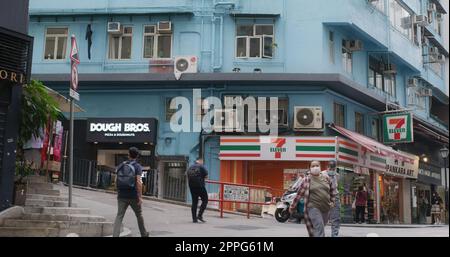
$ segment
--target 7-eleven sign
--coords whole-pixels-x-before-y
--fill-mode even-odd
[[[383,118],[384,143],[406,143],[413,142],[413,122],[411,113],[405,113],[403,114],[393,114],[385,115]]]

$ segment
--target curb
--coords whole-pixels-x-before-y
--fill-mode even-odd
[[[340,224],[341,227],[348,227],[367,228],[385,228],[400,229],[405,228],[403,229],[416,228],[433,228],[444,227],[447,225],[415,225],[411,224],[399,225],[393,225],[373,224],[374,225],[368,224],[364,225],[362,224]]]
[[[163,199],[151,196],[147,196],[143,195],[142,197],[143,199],[158,202],[171,204],[186,207],[191,207],[191,204],[188,203],[175,201],[171,200]],[[73,185],[73,188],[106,193],[111,194],[117,194],[117,192],[112,190],[98,189],[96,188]],[[224,214],[230,214],[240,216],[247,216],[247,214],[245,213],[235,212],[224,210]],[[249,214],[251,218],[265,218],[262,216],[253,214]],[[220,210],[213,208],[207,207],[206,210],[218,212],[220,212]],[[65,183],[63,183],[64,186],[69,186]]]

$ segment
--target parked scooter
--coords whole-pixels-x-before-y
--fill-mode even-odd
[[[297,219],[299,224],[303,218],[304,214],[303,212],[304,208],[304,202],[302,198],[297,205],[297,212],[290,214],[289,209],[297,195],[297,192],[304,178],[299,177],[295,183],[285,192],[281,198],[280,202],[277,203],[277,208],[274,215],[276,220],[279,222],[284,223],[292,217]]]

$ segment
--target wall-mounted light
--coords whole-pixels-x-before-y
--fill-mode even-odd
[[[145,145],[148,145],[148,142],[144,142]]]
[[[428,157],[425,156],[422,158],[423,162],[427,163],[428,161]]]
[[[94,142],[94,144],[98,144],[98,142]]]
[[[119,142],[120,145],[124,144],[122,143],[124,142]]]

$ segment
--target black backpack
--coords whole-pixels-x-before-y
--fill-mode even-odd
[[[136,162],[134,161],[130,162],[123,162],[118,168],[117,173],[117,177],[116,181],[117,189],[124,190],[126,190],[135,189],[136,185],[136,176],[135,167],[132,165]]]

